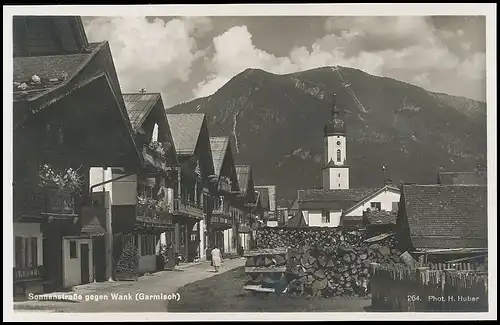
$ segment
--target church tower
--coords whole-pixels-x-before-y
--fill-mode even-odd
[[[327,123],[324,128],[324,158],[325,156],[323,171],[323,189],[349,189],[349,168],[346,164],[346,132],[345,123],[343,119],[339,117],[339,111],[336,105],[336,99],[334,93],[333,100],[332,118]]]

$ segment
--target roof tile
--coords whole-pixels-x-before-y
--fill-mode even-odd
[[[259,197],[261,202],[261,206],[262,206],[264,210],[269,211],[270,209],[270,196],[269,189],[264,187],[255,187],[255,191],[258,192],[259,192]]]
[[[169,124],[176,149],[177,153],[183,155],[192,155],[195,151],[198,140],[201,130],[203,122],[205,118],[205,114],[200,113],[182,114],[183,113],[175,114],[169,113],[171,114],[167,114],[167,120]]]
[[[134,131],[137,131],[149,113],[157,102],[161,95],[158,93],[150,93],[146,94],[138,93],[128,93],[123,95],[123,97],[129,118],[132,125]]]
[[[238,182],[240,188],[240,192],[242,195],[246,195],[251,175],[251,166],[247,165],[239,165],[235,166]]]
[[[334,201],[359,201],[378,190],[381,188],[353,188],[351,189],[335,189],[333,190],[317,189],[299,190],[298,197],[300,202],[311,202]]]
[[[445,185],[487,185],[487,171],[476,171],[474,172],[443,172],[439,173],[439,178],[440,184]]]
[[[229,137],[210,137],[210,143],[212,152],[212,156],[214,165],[215,175],[219,177],[221,170],[225,155],[227,151],[229,142]]]
[[[363,218],[367,220],[369,224],[396,224],[397,217],[397,213],[389,211],[385,211],[383,210],[381,211],[372,211],[366,212],[366,210],[363,214]]]
[[[463,185],[404,185],[403,189],[404,201],[411,239],[415,248],[487,248],[487,188],[483,186]]]
[[[96,53],[105,42],[99,43],[92,43],[91,52],[85,53],[42,56],[18,57],[13,57],[13,65],[14,99],[19,99],[26,100],[37,96],[45,92],[48,92],[55,88],[59,85],[73,78],[76,73],[81,70],[88,61],[87,60]],[[40,78],[40,82],[36,83],[32,82],[32,77],[35,75]],[[21,88],[24,83],[27,88]]]

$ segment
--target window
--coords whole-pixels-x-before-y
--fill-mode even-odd
[[[30,239],[31,257],[30,262],[31,260],[31,266],[33,266],[33,267],[38,265],[38,238],[36,237],[31,237]]]
[[[392,202],[392,212],[398,212],[398,210],[399,202]]]
[[[37,237],[15,237],[15,266],[20,268],[27,267],[34,267],[38,265],[38,247],[37,243],[38,239]]]
[[[154,128],[153,126],[152,137],[152,142],[157,141],[158,141],[158,124],[155,123]]]
[[[75,240],[71,240],[70,243],[70,259],[78,258],[77,257],[77,245]]]
[[[138,195],[150,198],[153,198],[153,192],[154,194],[153,186],[150,185],[145,182],[138,182]]]
[[[341,143],[340,141],[339,141],[337,141],[337,145],[339,145],[340,147]]]
[[[141,256],[154,255],[155,255],[156,245],[156,239],[154,234],[142,234],[144,235],[140,235],[141,245]]]
[[[325,137],[324,142],[324,160],[326,164],[329,162],[328,155],[328,138]]]
[[[322,223],[330,223],[330,211],[328,210],[323,210],[322,213]]]
[[[337,162],[341,162],[341,150],[339,149],[337,149]]]
[[[379,202],[371,202],[371,206],[370,204],[372,210],[381,211],[381,203]]]
[[[338,177],[341,177],[341,175],[342,174],[338,173]]]

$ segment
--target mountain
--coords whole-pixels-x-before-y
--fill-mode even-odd
[[[280,204],[289,204],[296,196],[298,189],[321,188],[321,169],[323,165],[323,127],[331,115],[332,103],[332,94],[336,93],[336,103],[347,126],[347,162],[350,166],[350,187],[375,187],[383,184],[382,166],[386,166],[386,175],[397,184],[401,182],[436,183],[438,171],[459,171],[472,170],[479,164],[486,166],[486,104],[466,98],[431,92],[419,87],[390,78],[373,76],[357,69],[325,67],[286,75],[276,75],[257,69],[247,69],[233,78],[213,95],[171,107],[168,111],[175,113],[202,112],[207,114],[211,136],[230,135],[236,163],[253,165],[255,185],[276,184]]]

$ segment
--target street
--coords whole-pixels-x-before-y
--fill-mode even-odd
[[[173,299],[170,303],[175,304],[175,299],[182,301],[182,296],[175,295],[179,288],[187,284],[217,275],[207,261],[196,265],[181,267],[173,271],[163,271],[141,277],[137,281],[93,283],[76,287],[72,292],[67,292],[63,294],[78,296],[77,301],[50,301],[30,300],[13,304],[16,311],[43,311],[84,313],[89,312],[166,312],[166,307],[169,299]],[[220,274],[244,265],[245,259],[233,259],[224,261],[224,265],[220,270]]]

